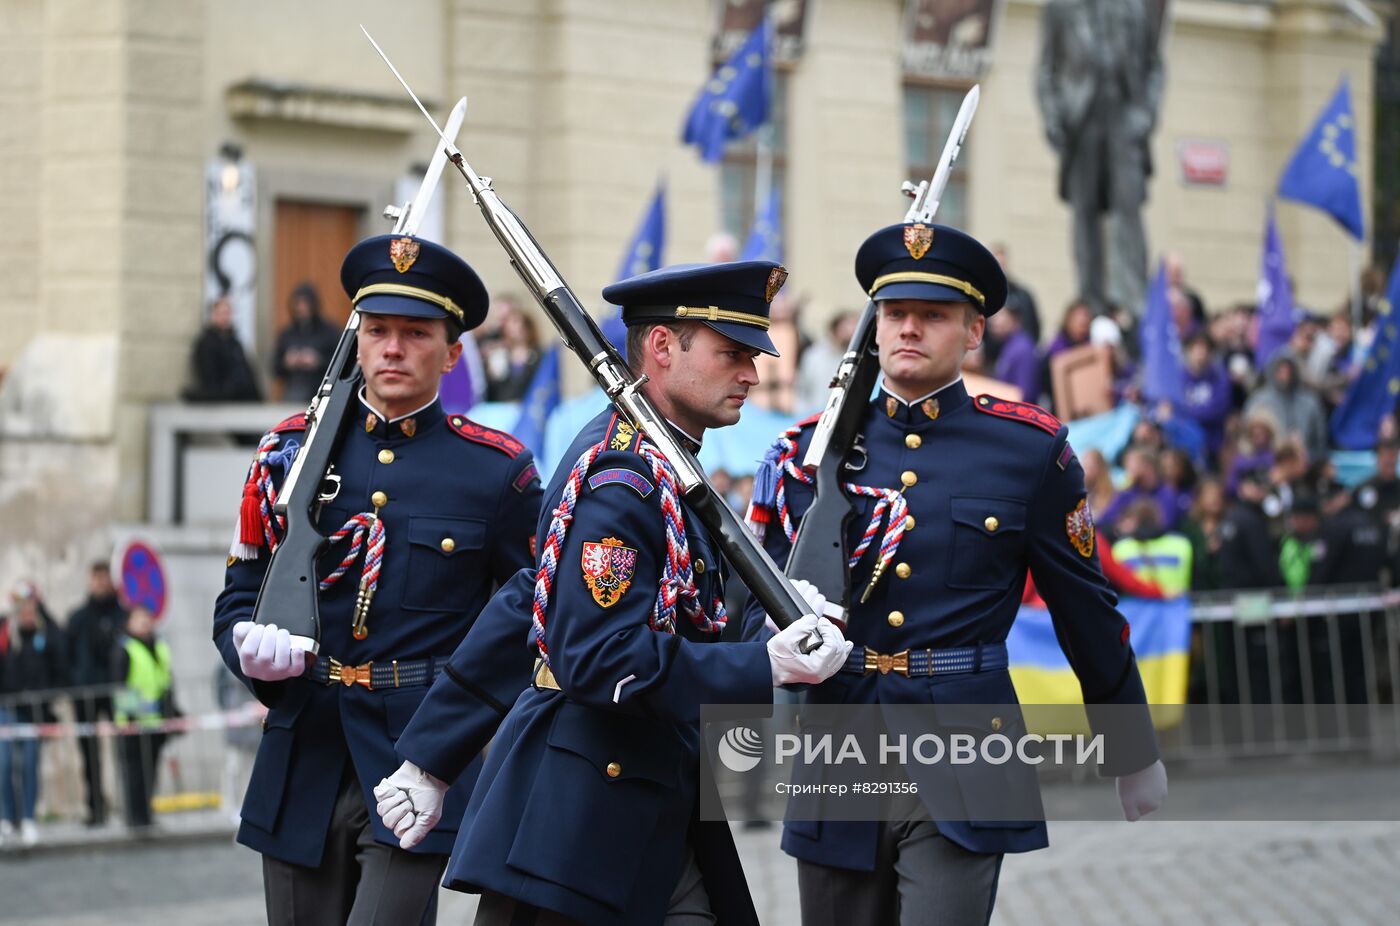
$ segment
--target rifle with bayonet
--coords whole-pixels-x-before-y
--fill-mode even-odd
[[[305,438],[273,504],[274,514],[285,519],[285,532],[273,553],[254,608],[253,621],[263,624],[274,624],[291,632],[292,645],[311,653],[318,653],[320,636],[319,585],[314,563],[328,541],[313,521],[318,506],[334,498],[339,490],[339,478],[332,470],[332,460],[344,434],[362,379],[357,360],[359,313],[352,310],[321,383],[306,412]],[[414,198],[404,205],[386,207],[385,218],[395,219],[394,234],[415,235],[446,163],[446,154],[438,149]],[[372,593],[363,579],[356,601],[354,632],[361,639]],[[460,99],[449,118],[446,129],[454,139],[466,114],[466,98]]]
[[[844,625],[851,603],[851,584],[846,541],[849,523],[856,513],[856,504],[842,489],[844,462],[857,446],[862,420],[880,370],[875,338],[878,309],[873,299],[868,302],[834,376],[828,398],[802,462],[803,470],[813,477],[814,500],[800,521],[787,564],[786,575],[811,581],[826,596],[831,607],[827,615]],[[932,179],[916,185],[906,180],[901,191],[913,199],[903,222],[929,224],[934,217],[980,98],[980,88],[976,85],[965,95]],[[864,595],[879,581],[879,566]]]
[[[776,624],[783,629],[809,611],[806,602],[709,482],[697,460],[676,438],[642,389],[646,380],[635,375],[575,295],[526,227],[493,190],[490,177],[480,177],[446,134],[442,132],[376,41],[362,28],[372,45],[441,137],[446,155],[462,174],[490,229],[507,253],[516,272],[548,316],[566,347],[577,355],[600,386],[628,420],[652,442],[673,466],[683,495],[730,562]],[[806,643],[809,649],[821,645],[817,634]]]

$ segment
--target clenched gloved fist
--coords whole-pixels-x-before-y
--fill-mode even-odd
[[[853,645],[845,640],[839,629],[828,620],[809,614],[804,616],[771,638],[767,643],[774,686],[790,684],[817,684],[835,674],[845,663]],[[802,653],[801,646],[815,632],[820,635],[821,645],[809,653]]]
[[[794,579],[791,584],[801,594],[807,606],[807,613],[814,614],[819,617],[823,616],[827,603],[826,597],[818,590],[816,586],[803,579]],[[767,616],[765,624],[775,634],[781,632],[771,616]]]
[[[445,794],[449,785],[406,760],[391,776],[382,780],[374,790],[377,812],[387,828],[399,838],[401,848],[408,849],[418,844],[441,819]]]
[[[1160,759],[1151,765],[1133,774],[1123,776],[1116,778],[1116,788],[1126,821],[1133,822],[1159,809],[1165,801],[1168,789],[1166,769]]]
[[[261,625],[250,621],[242,621],[235,624],[232,631],[233,642],[238,649],[240,668],[245,676],[252,679],[269,682],[279,681],[298,676],[305,671],[307,663],[305,650],[292,645],[289,631],[272,624]]]

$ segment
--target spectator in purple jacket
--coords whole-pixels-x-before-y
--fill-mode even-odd
[[[992,315],[988,323],[1000,346],[996,361],[994,374],[997,379],[1015,386],[1021,390],[1021,400],[1039,404],[1042,391],[1041,375],[1042,365],[1032,338],[1026,330],[1020,317],[1014,312],[999,312]]]
[[[1197,332],[1187,341],[1185,347],[1185,361],[1186,371],[1182,401],[1176,410],[1178,414],[1196,422],[1204,432],[1208,454],[1211,459],[1217,458],[1223,443],[1225,423],[1232,406],[1232,389],[1230,377],[1223,364],[1214,354],[1209,336],[1203,332]]]
[[[1256,410],[1246,418],[1243,439],[1230,466],[1227,481],[1227,489],[1232,497],[1236,497],[1242,477],[1248,473],[1260,470],[1267,472],[1274,464],[1274,454],[1278,431],[1274,418],[1266,411]]]
[[[1067,307],[1060,329],[1047,348],[1046,354],[1048,359],[1074,347],[1089,343],[1092,314],[1086,303],[1081,300],[1076,300]]]
[[[1116,523],[1120,516],[1140,499],[1148,499],[1154,502],[1162,516],[1160,523],[1174,527],[1178,515],[1174,501],[1175,491],[1162,484],[1156,453],[1144,447],[1130,446],[1123,456],[1123,465],[1129,481],[1127,487],[1117,494],[1097,519],[1111,536],[1117,536]]]

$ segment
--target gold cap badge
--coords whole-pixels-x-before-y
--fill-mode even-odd
[[[420,252],[420,244],[412,238],[405,237],[393,239],[390,243],[390,256],[397,271],[401,274],[407,272],[415,262]]]
[[[765,290],[765,301],[771,303],[777,293],[784,284],[788,276],[788,271],[782,267],[776,267],[770,271]]]
[[[906,225],[902,232],[905,246],[909,254],[916,260],[920,259],[927,253],[933,241],[934,232],[932,228],[921,224]]]

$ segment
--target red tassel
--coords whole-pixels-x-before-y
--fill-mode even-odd
[[[261,501],[256,478],[246,482],[240,510],[240,543],[254,547],[265,546],[261,513]]]
[[[767,524],[771,522],[773,517],[771,509],[767,506],[762,506],[751,503],[747,516],[747,520],[753,524]]]

